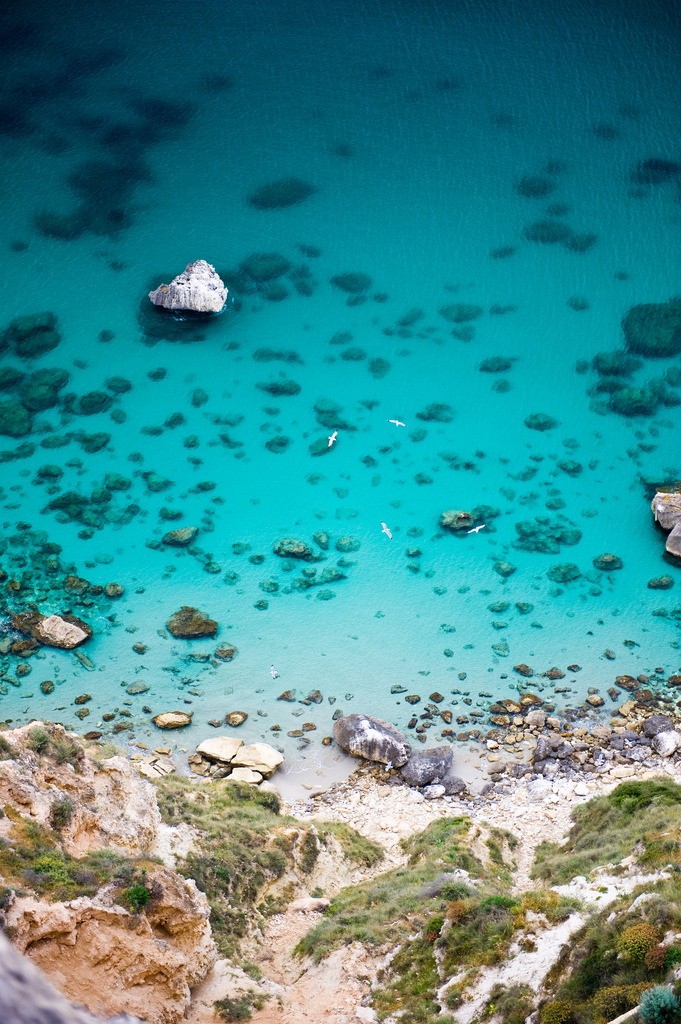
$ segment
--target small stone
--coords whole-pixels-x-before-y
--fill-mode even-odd
[[[514,666],[514,671],[521,675],[525,677],[529,677],[533,676],[533,669],[527,665],[523,663]]]
[[[231,727],[235,728],[243,724],[248,718],[248,713],[239,711],[228,713],[225,717],[225,723]]]
[[[46,680],[40,683],[40,689],[43,694],[48,695],[54,691],[55,687],[53,680]]]
[[[215,650],[214,655],[215,657],[224,662],[232,661],[238,652],[237,647],[230,645],[223,645]]]
[[[594,707],[599,707],[603,706],[605,702],[603,698],[597,694],[590,694],[586,699],[587,703]]]
[[[81,705],[86,703],[92,699],[91,695],[87,694],[83,694],[76,697],[74,701],[75,705]]]
[[[174,613],[166,623],[166,627],[175,638],[190,638],[210,636],[214,636],[218,628],[218,623],[191,606],[183,606],[180,610]]]

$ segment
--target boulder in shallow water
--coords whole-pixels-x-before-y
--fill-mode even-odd
[[[390,763],[395,767],[400,767],[407,762],[411,753],[411,748],[404,735],[392,725],[380,719],[354,713],[337,720],[333,727],[334,738],[341,749],[356,757],[361,757],[386,764]]]
[[[192,718],[190,713],[179,711],[160,713],[151,719],[158,728],[165,729],[173,729],[183,727],[191,724]]]
[[[414,751],[405,765],[401,768],[401,774],[406,783],[411,786],[424,786],[436,779],[441,780],[446,774],[453,762],[453,751],[448,747],[437,747],[420,751]]]
[[[669,534],[666,543],[666,552],[671,555],[681,559],[681,522],[678,522]]]
[[[167,309],[211,313],[217,313],[223,309],[227,296],[227,289],[212,265],[203,260],[199,260],[187,265],[184,271],[169,284],[162,284],[148,295],[153,304]]]
[[[78,647],[93,635],[91,628],[82,620],[74,616],[61,616],[56,614],[46,617],[36,613],[27,612],[14,616],[11,624],[22,633],[28,634],[43,645],[68,650]]]
[[[175,638],[193,638],[213,636],[217,633],[218,623],[191,606],[182,606],[180,610],[174,613],[166,623],[166,627]]]

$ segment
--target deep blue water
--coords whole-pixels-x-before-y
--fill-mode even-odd
[[[71,375],[58,406],[36,412],[30,436],[1,439],[7,451],[32,441],[34,454],[0,465],[5,540],[24,522],[62,546],[60,558],[94,583],[120,582],[127,593],[114,607],[72,610],[91,620],[97,635],[84,649],[96,667],[89,673],[67,652],[33,656],[31,673],[16,686],[16,659],[1,656],[0,713],[16,722],[39,716],[75,724],[73,697],[91,692],[89,729],[128,699],[139,740],[165,741],[140,711],[192,707],[195,725],[172,740],[189,748],[211,731],[206,719],[245,709],[244,739],[273,738],[269,725],[280,724],[289,762],[300,754],[285,732],[314,721],[312,752],[336,709],[370,711],[405,727],[412,709],[389,691],[397,683],[425,698],[437,689],[450,701],[506,696],[520,683],[512,665],[583,667],[562,681],[555,704],[577,707],[590,686],[605,691],[617,675],[679,669],[680,570],[663,562],[664,537],[653,528],[646,483],[680,478],[679,411],[672,400],[631,419],[611,411],[589,362],[597,353],[623,348],[621,321],[629,308],[679,295],[681,187],[675,171],[652,183],[636,179],[642,160],[679,161],[679,10],[673,3],[307,2],[266,3],[61,3],[12,9],[4,18],[0,146],[4,180],[2,328],[16,316],[49,310],[57,315],[61,344],[36,360],[1,359],[25,372],[58,365]],[[145,293],[201,257],[228,276],[227,310],[208,325],[155,318]],[[317,599],[322,587],[282,594],[301,571],[286,572],[271,547],[283,535],[311,541],[319,529],[332,537],[324,568],[336,564],[335,540],[348,534],[362,543],[328,601]],[[87,526],[45,509],[50,498],[71,489],[89,496],[109,472],[130,478],[129,488],[112,496],[115,507],[139,506],[129,522]],[[172,641],[163,625],[180,604],[194,604],[220,621],[219,638],[238,647],[236,660],[219,666],[187,660],[191,652],[213,652],[216,643]],[[555,553],[518,550],[516,523],[549,516],[548,529],[581,531],[581,539]],[[63,405],[64,393],[100,390],[113,374],[132,383],[104,413],[86,416]],[[458,538],[438,531],[440,512],[480,505],[500,511],[479,534]],[[291,266],[268,293],[234,271],[251,253],[279,253]],[[247,200],[263,184],[297,177],[315,191],[286,208],[259,209]],[[342,405],[338,443],[326,457],[311,457],[308,445],[332,432],[315,418],[319,398]],[[182,524],[199,526],[199,556],[146,546]],[[41,440],[78,431],[111,433],[106,448],[88,455],[76,438],[52,451]],[[629,382],[638,387],[681,365],[678,357],[643,361]],[[274,698],[285,688],[325,694],[300,717]],[[330,279],[349,272],[369,275],[358,305]],[[456,325],[438,311],[456,304],[481,307],[478,318]],[[559,562],[576,563],[581,576],[560,587],[545,574]],[[300,384],[298,395],[273,397],[255,386],[284,378]],[[595,572],[591,560],[606,551],[621,556],[624,568],[609,575]],[[527,227],[543,220],[563,241],[533,242]],[[155,471],[173,482],[164,492],[150,493],[141,474]],[[533,413],[547,413],[559,424],[541,433],[523,423]],[[449,422],[417,418],[434,402],[452,407]],[[37,470],[47,464],[64,470],[51,496]],[[259,349],[297,353],[294,362],[254,360]],[[649,590],[646,581],[668,572],[676,583],[668,592]],[[286,452],[274,454],[264,444],[279,434],[291,439]],[[506,371],[480,372],[491,356],[512,360]],[[120,686],[143,679],[151,689],[130,699]],[[501,558],[518,567],[506,582],[492,568]],[[41,606],[47,612],[70,604],[53,591]],[[182,512],[174,523],[158,519],[161,506]],[[58,687],[47,697],[38,684],[49,677]],[[206,391],[206,404],[191,404],[195,389]],[[258,584],[271,579],[280,591],[266,594]],[[163,426],[178,411],[185,423]]]

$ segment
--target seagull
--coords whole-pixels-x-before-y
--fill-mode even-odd
[[[388,761],[385,765],[385,771],[389,771],[393,769],[392,761]]]
[[[481,530],[486,527],[486,524],[482,524],[478,526],[477,526],[472,529],[467,531],[468,534],[474,533],[476,534]]]
[[[279,675],[274,666],[275,665],[271,665],[271,670],[270,668],[272,678],[273,680],[277,678]]]
[[[392,533],[385,522],[381,521],[382,530],[382,534],[383,533],[387,535],[390,540],[393,536]]]
[[[330,448],[336,440],[337,438],[338,431],[336,429],[331,436],[328,437],[328,447]]]
[[[406,427],[406,424],[402,422],[397,419],[390,419],[387,421],[398,427],[403,426],[401,427]]]

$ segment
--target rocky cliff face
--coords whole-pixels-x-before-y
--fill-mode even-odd
[[[209,924],[210,907],[191,880],[185,880],[167,869],[160,868],[149,876],[149,882],[160,895],[144,915],[135,915],[115,903],[115,892],[102,891],[93,898],[83,897],[66,902],[49,903],[30,897],[18,899],[6,914],[6,927],[17,949],[28,956],[67,998],[84,1004],[93,1012],[103,1016],[124,1012],[146,1019],[151,1024],[173,1024],[183,1017],[190,1003],[192,987],[202,980],[217,958]]]
[[[203,980],[216,958],[208,901],[192,881],[157,863],[161,856],[171,865],[177,852],[184,852],[193,840],[189,830],[162,824],[154,790],[121,755],[95,762],[60,726],[35,724],[2,733],[5,749],[0,767],[0,884],[4,894],[4,927],[17,949],[37,965],[64,996],[104,1016],[124,1012],[146,1019],[151,1024],[173,1024],[184,1016],[190,1004],[191,988]],[[137,912],[126,895],[128,882],[116,879],[97,888],[95,876],[94,895],[59,900],[60,884],[45,888],[46,881],[70,883],[75,872],[65,873],[72,861],[105,849],[125,864],[133,864],[144,884],[144,913]],[[35,883],[37,895],[16,895],[16,852],[25,833],[34,837],[36,871],[24,871],[20,893]],[[66,807],[69,813],[56,819],[55,809]]]

